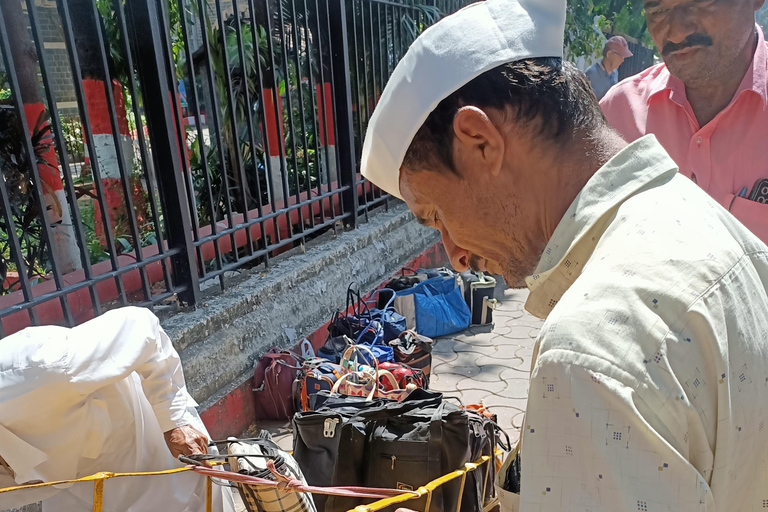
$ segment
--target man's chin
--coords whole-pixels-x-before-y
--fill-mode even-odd
[[[528,287],[525,281],[525,277],[520,276],[507,273],[501,273],[502,277],[509,288],[516,289],[524,289]]]

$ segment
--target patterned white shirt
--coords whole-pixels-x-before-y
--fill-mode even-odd
[[[525,308],[546,321],[536,344],[522,444],[522,512],[567,511],[645,512],[670,511],[768,512],[768,248],[724,209],[683,176],[653,136],[646,136],[628,146],[595,174],[574,201],[554,233],[534,275],[527,280],[531,293]]]

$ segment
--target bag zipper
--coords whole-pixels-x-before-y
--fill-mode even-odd
[[[423,457],[413,456],[408,457],[400,455],[398,460],[398,456],[389,454],[381,454],[381,458],[385,459],[389,459],[391,462],[391,470],[395,470],[396,461],[400,460],[404,462],[413,461],[420,461],[425,459]]]

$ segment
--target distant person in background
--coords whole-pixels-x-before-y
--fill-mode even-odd
[[[603,48],[603,58],[591,66],[586,70],[586,74],[589,79],[596,96],[598,100],[602,99],[611,87],[618,83],[618,69],[625,59],[633,56],[632,52],[628,49],[628,44],[625,38],[621,36],[612,36],[605,44]]]
[[[652,67],[614,87],[600,103],[610,124],[630,143],[647,134],[654,134],[680,168],[680,172],[691,179],[761,239],[768,243],[768,205],[763,192],[768,191],[768,161],[765,142],[768,135],[768,51],[762,30],[755,22],[755,12],[762,7],[764,0],[643,0],[649,32],[664,60],[663,64]]]

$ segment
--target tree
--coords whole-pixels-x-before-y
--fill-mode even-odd
[[[22,10],[21,1],[0,2],[11,51],[23,109],[31,135],[35,135],[35,130],[43,134],[50,130],[45,114],[46,108],[42,101],[37,73],[38,57],[31,35],[27,28],[28,19]],[[68,204],[59,172],[58,164],[53,144],[43,144],[38,160],[38,170],[47,213],[46,217],[51,227],[51,248],[61,272],[66,273],[81,268],[81,263]],[[39,260],[46,262],[45,251],[42,251]]]
[[[601,53],[604,41],[603,33],[610,33],[623,35],[635,39],[646,47],[653,48],[653,43],[648,32],[645,17],[642,0],[572,0],[568,3],[566,20],[565,41],[566,55],[569,59],[584,56],[597,56]]]
[[[757,13],[756,18],[758,23],[762,28],[764,32],[768,32],[768,1],[763,6]]]

